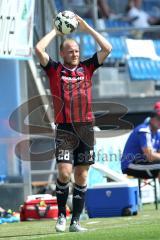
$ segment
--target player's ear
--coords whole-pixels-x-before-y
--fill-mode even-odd
[[[64,55],[62,50],[60,50],[60,56],[63,57]]]

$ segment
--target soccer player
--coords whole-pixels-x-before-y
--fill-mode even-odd
[[[123,173],[139,178],[151,178],[160,177],[160,102],[156,102],[158,103],[155,103],[153,112],[151,114],[150,118],[149,118],[135,128],[129,137],[124,148],[124,149],[121,160],[121,165]]]
[[[56,136],[56,157],[58,172],[58,178],[56,184],[56,192],[59,212],[58,215],[59,217],[56,224],[56,231],[63,232],[66,230],[66,203],[69,191],[69,184],[72,171],[73,169],[75,182],[73,192],[73,211],[69,231],[76,232],[84,231],[87,229],[80,227],[79,220],[84,206],[86,187],[87,173],[90,165],[94,163],[93,144],[94,146],[93,120],[93,116],[91,106],[92,99],[91,94],[91,87],[92,83],[91,78],[94,71],[101,66],[103,62],[110,52],[112,48],[110,44],[107,40],[84,21],[81,17],[77,16],[77,18],[81,30],[88,34],[90,34],[99,45],[101,49],[90,58],[84,61],[80,61],[80,57],[79,46],[74,39],[65,39],[60,46],[60,54],[64,63],[56,62],[46,53],[45,49],[56,36],[61,35],[55,28],[39,41],[36,46],[36,52],[42,66],[49,78],[51,91],[53,96],[53,101],[55,118],[55,122],[57,127]]]

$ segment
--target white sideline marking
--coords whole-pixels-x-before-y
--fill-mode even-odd
[[[88,225],[99,223],[101,222],[99,221],[94,221],[96,222],[91,222],[85,223]]]

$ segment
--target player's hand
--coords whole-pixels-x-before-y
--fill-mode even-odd
[[[56,27],[54,23],[54,18],[53,20],[53,30],[55,30],[56,34],[56,35],[63,36],[65,35],[59,31]]]
[[[54,29],[56,33],[56,35],[63,36],[65,35],[62,33],[54,26],[53,30]]]
[[[80,30],[86,32],[90,27],[85,20],[83,20],[80,16],[76,15],[77,21],[78,21]]]

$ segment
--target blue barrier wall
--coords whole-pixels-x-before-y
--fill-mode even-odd
[[[20,84],[19,69],[19,64],[17,60],[8,60],[0,59],[0,175],[4,174],[8,175],[8,166],[9,162],[15,158],[15,155],[13,149],[14,140],[18,135],[18,133],[17,133],[10,128],[9,123],[9,118],[11,114],[14,110],[20,103],[20,87],[19,82]]]

